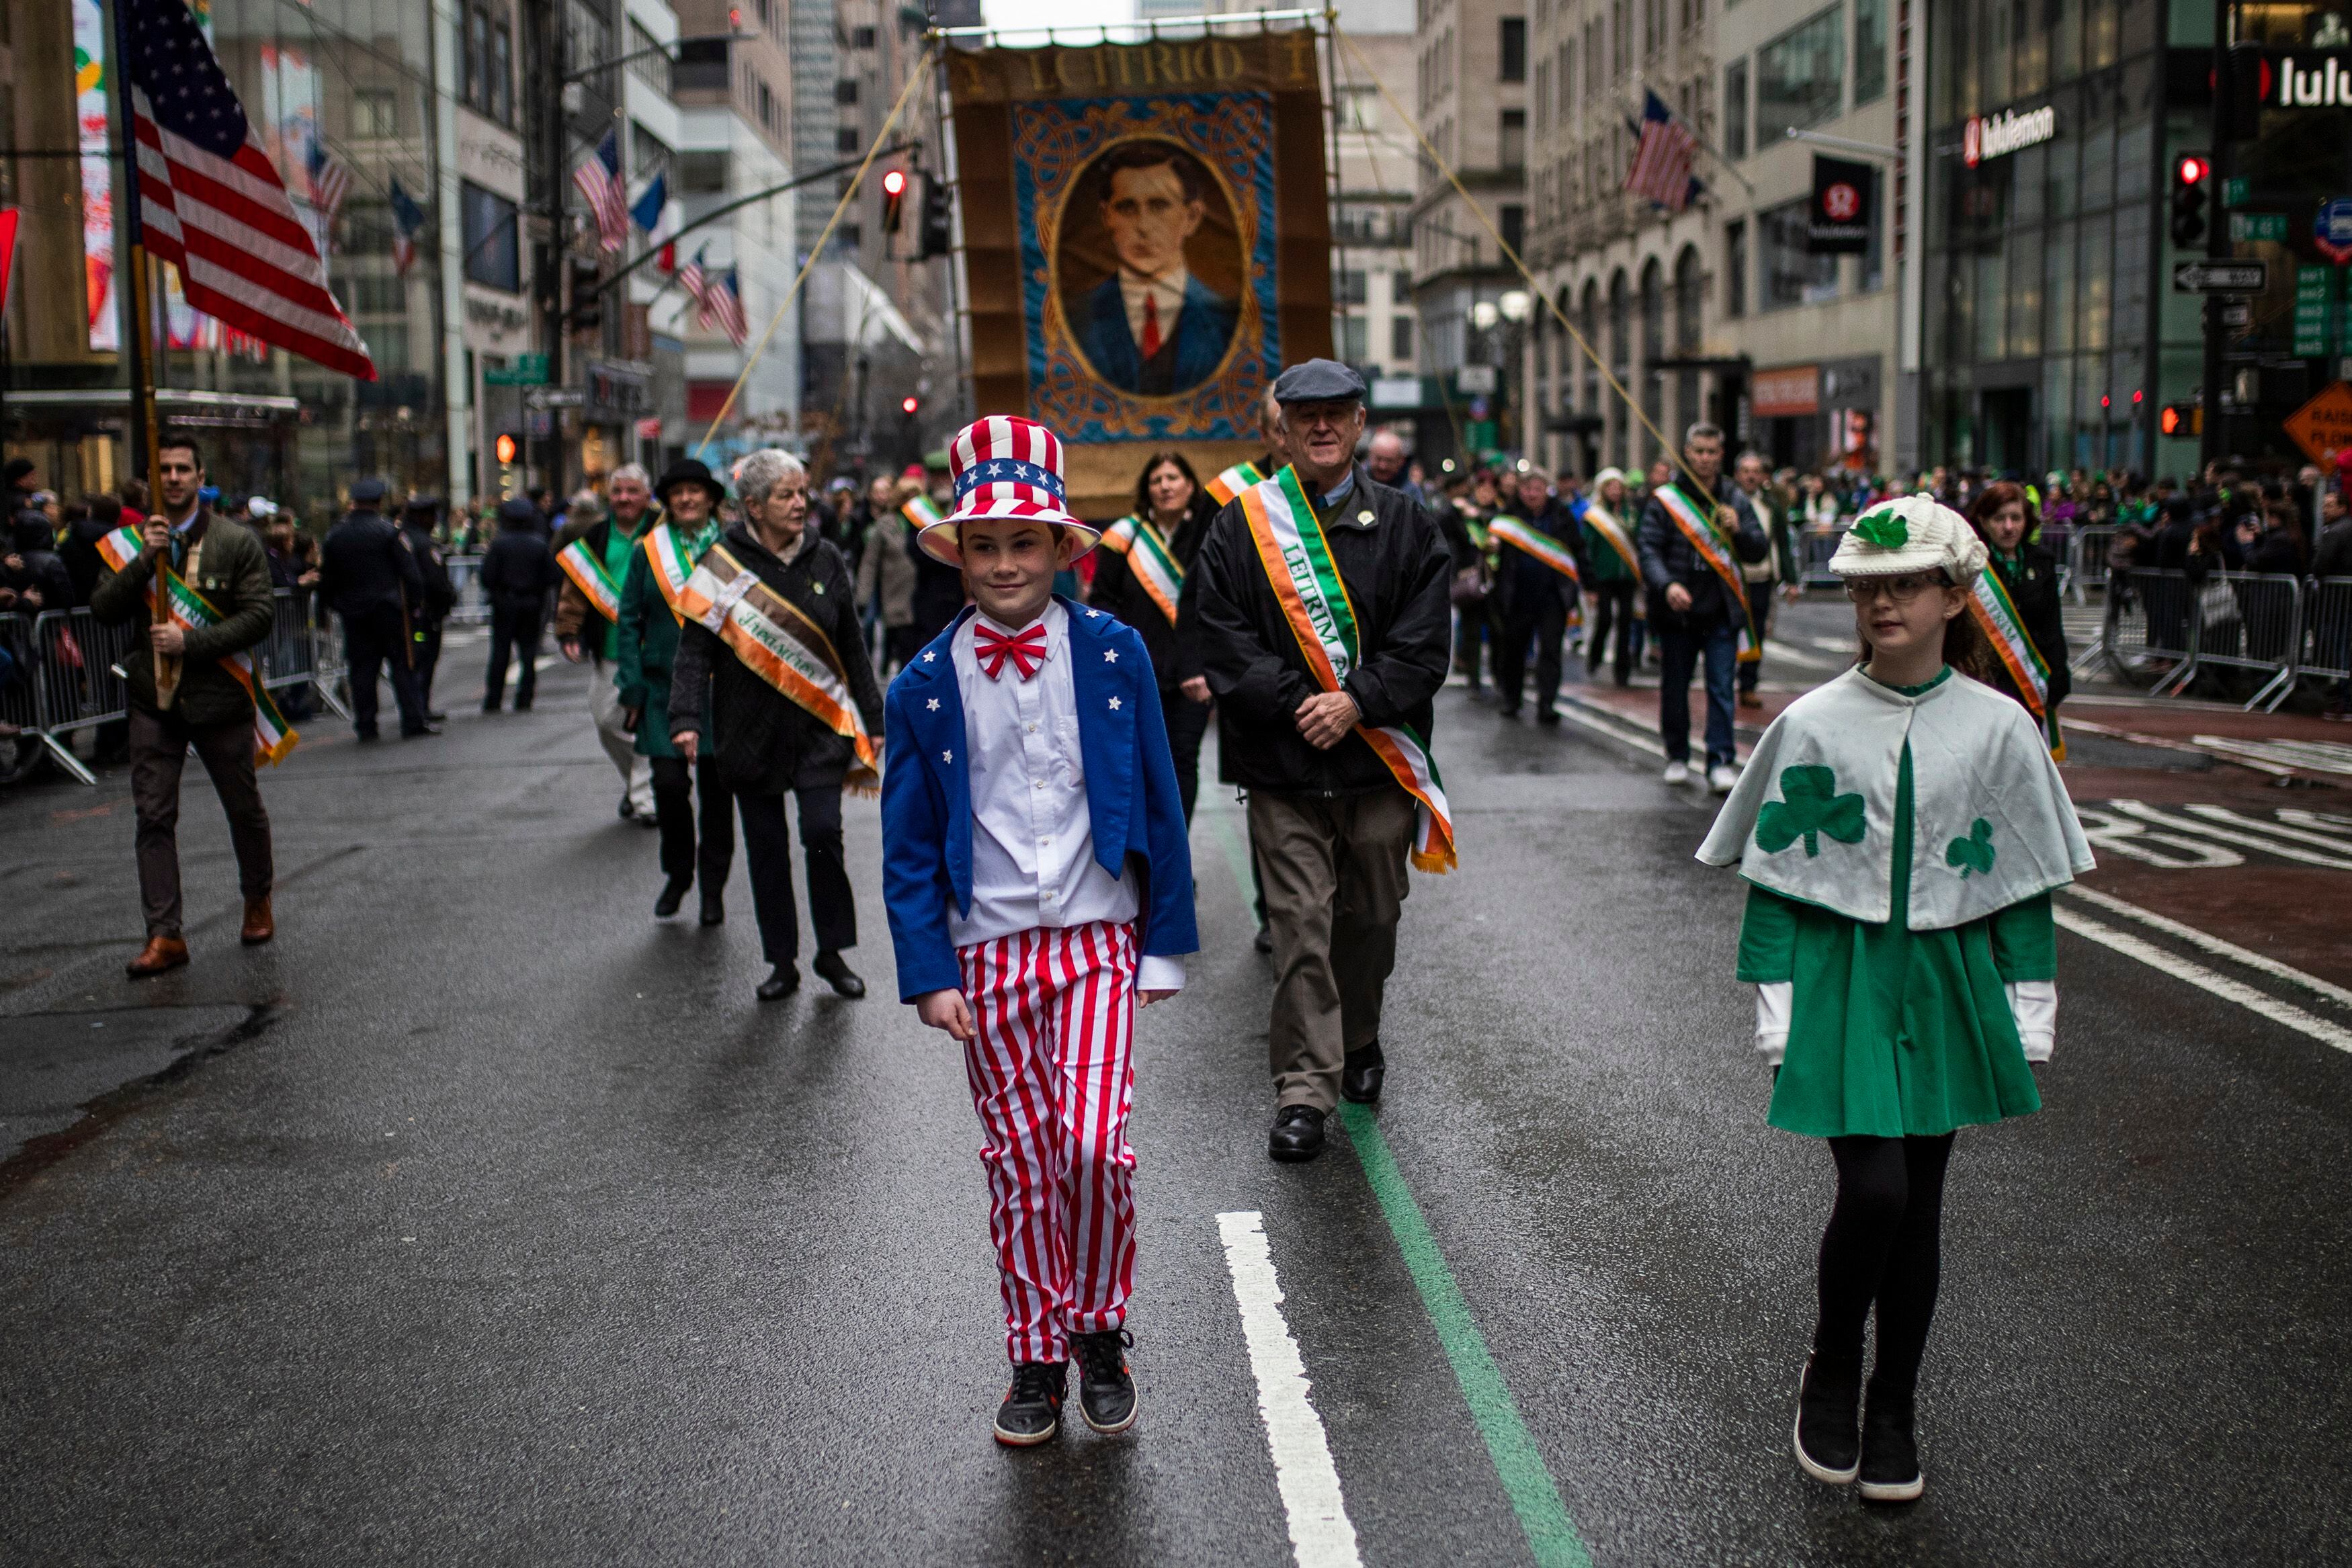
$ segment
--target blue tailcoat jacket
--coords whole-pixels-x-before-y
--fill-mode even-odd
[[[1173,956],[1198,950],[1187,831],[1151,663],[1139,634],[1112,614],[1064,600],[1094,855],[1115,878],[1132,865],[1139,886],[1138,946],[1142,955]],[[969,607],[892,681],[886,698],[886,766],[882,788],[885,894],[902,1000],[963,985],[949,931],[950,908],[967,915],[972,904],[972,817],[965,722],[950,651],[953,636],[975,612]]]

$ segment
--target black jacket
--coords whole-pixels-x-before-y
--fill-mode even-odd
[[[396,526],[373,510],[354,510],[331,529],[321,547],[320,579],[316,588],[320,601],[347,622],[423,603],[425,584],[415,559],[402,544]]]
[[[691,729],[700,736],[701,755],[714,761],[721,782],[745,793],[770,794],[841,784],[855,756],[850,742],[749,670],[719,639],[698,622],[684,626],[673,666],[668,714],[673,735]],[[878,738],[885,729],[882,694],[863,642],[849,571],[839,549],[810,530],[790,561],[780,560],[739,523],[727,529],[723,539],[730,553],[824,630],[840,657],[852,697],[869,733]]]
[[[557,586],[560,573],[547,538],[538,531],[503,527],[485,551],[478,580],[492,609],[509,613],[542,614],[545,610],[547,593]]]
[[[1254,546],[1246,516],[1237,501],[1223,507],[1208,531],[1187,582],[1197,587],[1196,612],[1204,672],[1219,704],[1221,777],[1240,787],[1287,793],[1353,794],[1396,787],[1393,775],[1360,735],[1350,735],[1328,752],[1310,747],[1295,727],[1297,708],[1319,690]],[[1409,725],[1426,741],[1433,727],[1433,698],[1447,675],[1451,626],[1448,590],[1453,559],[1424,508],[1404,493],[1374,484],[1360,465],[1354,471],[1355,486],[1325,528],[1331,556],[1349,593],[1360,629],[1360,662],[1342,684],[1370,726]]]
[[[424,585],[421,600],[412,603],[413,612],[420,623],[436,624],[444,620],[455,606],[456,591],[441,551],[428,528],[403,525],[399,530],[401,539],[416,563]]]
[[[1531,555],[1509,545],[1507,541],[1498,541],[1496,596],[1505,610],[1530,612],[1548,596],[1568,605],[1578,591],[1566,577]],[[1536,530],[1559,540],[1582,564],[1579,549],[1580,529],[1576,519],[1559,499],[1549,498],[1541,510],[1526,517],[1516,506],[1500,515],[1517,516]]]
[[[1995,570],[2018,610],[2020,620],[2049,670],[2050,695],[2053,703],[2066,697],[2072,687],[2068,649],[2063,628],[2058,568],[2053,553],[2039,544],[2022,544],[2015,571],[1996,554],[1990,556],[1988,570]],[[2020,699],[2004,664],[1995,656],[1990,684]]]
[[[1126,557],[1108,549],[1100,549],[1087,601],[1121,619],[1139,632],[1150,655],[1159,689],[1166,695],[1191,674],[1199,674],[1197,655],[1189,669],[1181,650],[1179,624],[1171,623],[1138,580]],[[1213,498],[1202,489],[1167,543],[1171,553],[1187,574],[1185,588],[1179,590],[1179,622],[1186,621],[1182,608],[1189,592],[1191,569],[1205,536],[1219,509]],[[1186,624],[1182,632],[1188,636],[1194,628]]]
[[[1648,595],[1648,615],[1653,630],[1705,632],[1721,625],[1745,625],[1748,616],[1745,594],[1727,596],[1722,580],[1671,519],[1663,503],[1654,496],[1644,503],[1635,541]],[[1747,562],[1763,561],[1770,551],[1770,541],[1757,520],[1747,497],[1728,481],[1717,479],[1717,500],[1732,507],[1737,520],[1730,548],[1736,559]],[[1666,588],[1679,582],[1692,595],[1689,611],[1678,614],[1669,610],[1664,600]]]
[[[2312,575],[2321,578],[2352,576],[2352,519],[2345,519],[2320,530],[2312,563]]]

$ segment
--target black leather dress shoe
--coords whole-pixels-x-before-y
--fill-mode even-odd
[[[1272,956],[1274,946],[1273,940],[1269,927],[1260,926],[1257,931],[1254,942],[1255,950],[1262,956]]]
[[[667,880],[656,901],[654,910],[656,919],[667,919],[678,914],[685,895],[691,886],[691,877],[673,877]]]
[[[448,716],[445,711],[428,711],[426,715],[427,721],[436,724],[443,724],[446,722]]]
[[[1301,1162],[1316,1157],[1323,1149],[1325,1113],[1309,1106],[1295,1105],[1282,1107],[1269,1134],[1268,1150],[1270,1157],[1281,1163]]]
[[[827,982],[838,996],[854,999],[863,998],[867,990],[862,978],[850,969],[837,950],[824,950],[817,954],[813,963],[814,971]]]
[[[1367,1104],[1376,1103],[1380,1097],[1384,1078],[1384,1056],[1376,1040],[1365,1047],[1345,1053],[1341,1079],[1341,1095],[1349,1102]]]
[[[800,976],[795,965],[783,965],[775,967],[769,977],[758,985],[755,993],[761,1001],[769,1001],[784,998],[796,992],[800,984]]]
[[[699,922],[703,926],[714,926],[723,924],[725,917],[723,892],[707,888],[701,894]]]

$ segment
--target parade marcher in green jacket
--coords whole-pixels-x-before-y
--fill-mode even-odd
[[[1699,852],[1705,862],[1738,866],[1749,885],[1738,977],[1757,986],[1757,1047],[1775,1067],[1769,1124],[1829,1142],[1838,1190],[1819,1252],[1818,1319],[1799,1397],[1793,1446],[1806,1474],[1878,1501],[1908,1501],[1924,1490],[1913,1420],[1916,1385],[1937,1291],[1943,1180],[1957,1129],[2032,1113],[2042,1103],[2030,1063],[2049,1060],[2056,1016],[2054,925],[2050,894],[2092,866],[2087,843],[2042,737],[2025,709],[1967,673],[1985,670],[1989,651],[1968,605],[1987,550],[1958,515],[1922,495],[1884,504],[1864,514],[1831,561],[1853,598],[1865,662],[1792,703],[1767,731]],[[1864,1330],[1874,1309],[1877,1350],[1863,1411]]]
[[[616,685],[624,726],[634,732],[635,753],[649,759],[665,885],[654,907],[656,919],[675,915],[699,875],[701,925],[716,925],[724,920],[723,893],[732,864],[734,839],[731,800],[709,759],[691,765],[670,739],[668,699],[681,626],[674,596],[719,530],[713,510],[726,493],[704,464],[686,459],[665,471],[656,497],[664,511],[642,535],[626,568],[616,621]],[[698,801],[700,814],[699,846],[695,825]]]

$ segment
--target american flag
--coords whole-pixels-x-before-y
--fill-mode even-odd
[[[138,144],[140,216],[145,250],[178,268],[188,305],[236,329],[359,379],[373,382],[377,372],[360,337],[329,290],[324,265],[247,116],[184,0],[122,0],[134,141]]]
[[[695,255],[677,274],[677,280],[683,289],[703,313],[700,319],[704,325],[708,323],[708,280],[703,262],[706,247],[698,248]]]
[[[320,215],[322,232],[331,228],[349,193],[351,175],[349,168],[327,150],[322,140],[314,133],[310,141],[306,161],[305,173],[310,203]]]
[[[394,177],[390,182],[389,201],[394,225],[392,247],[396,275],[404,276],[414,263],[416,253],[415,237],[425,223],[425,214]]]
[[[1695,135],[1654,92],[1645,89],[1643,109],[1637,144],[1622,188],[1663,205],[1671,213],[1680,213],[1687,205],[1692,191],[1692,169],[1696,144]]]
[[[629,219],[625,182],[621,174],[616,131],[608,130],[595,150],[594,155],[578,167],[573,179],[596,216],[603,250],[613,251],[622,250],[627,235]]]
[[[736,271],[730,268],[727,273],[712,275],[702,296],[703,307],[698,315],[698,324],[708,328],[715,319],[732,345],[740,349],[748,340],[748,326],[742,308]]]

